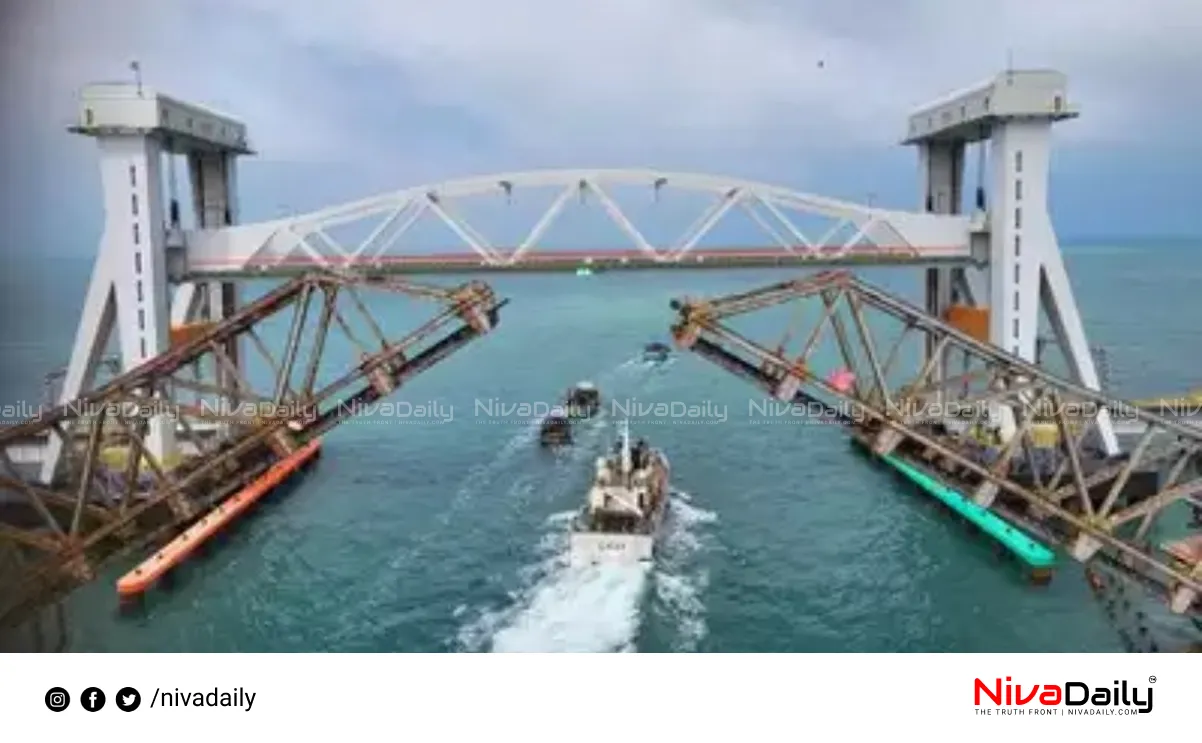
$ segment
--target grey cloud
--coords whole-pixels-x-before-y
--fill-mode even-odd
[[[557,159],[568,153],[674,153],[787,149],[822,151],[895,141],[910,106],[993,73],[1004,64],[1009,50],[1020,66],[1055,66],[1067,72],[1086,116],[1065,130],[1066,142],[1129,142],[1152,133],[1184,139],[1202,103],[1195,81],[1202,72],[1202,6],[1194,0],[949,0],[873,1],[609,0],[604,3],[561,0],[338,0],[217,0],[164,3],[147,0],[110,0],[99,14],[84,0],[54,0],[27,7],[6,45],[6,95],[19,95],[26,116],[41,122],[69,118],[76,89],[90,78],[125,75],[129,59],[139,57],[154,84],[230,110],[248,120],[267,157],[310,161],[375,160],[383,145],[397,146],[397,130],[416,131],[430,108],[467,118],[492,135],[494,149]]]
[[[913,104],[996,71],[1011,53],[1024,66],[1057,66],[1070,73],[1087,109],[1096,112],[1073,132],[1086,140],[1129,139],[1135,117],[1154,102],[1167,114],[1161,128],[1193,112],[1198,102],[1194,87],[1170,89],[1165,85],[1202,73],[1202,54],[1196,45],[1202,6],[1188,0],[1017,0],[1005,3],[982,0],[898,2],[784,3],[613,0],[604,4],[545,0],[498,4],[489,0],[445,0],[441,3],[350,0],[333,5],[312,0],[283,3],[249,0],[296,42],[333,47],[387,61],[404,71],[428,101],[461,107],[491,119],[516,139],[565,138],[587,140],[601,130],[612,136],[712,145],[725,136],[745,137],[784,130],[825,135],[835,144],[874,141],[897,134],[903,112]]]

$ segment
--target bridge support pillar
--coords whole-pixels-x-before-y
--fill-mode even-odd
[[[1079,115],[1067,100],[1065,75],[1047,70],[1010,70],[954,96],[912,111],[906,143],[919,146],[927,211],[951,213],[959,208],[963,146],[973,142],[987,148],[989,173],[985,176],[985,149],[980,157],[981,180],[977,195],[978,216],[973,229],[988,236],[988,264],[974,276],[950,283],[971,291],[978,306],[987,304],[990,314],[989,341],[1016,356],[1035,363],[1041,310],[1065,356],[1070,377],[1082,386],[1099,390],[1099,381],[1048,209],[1048,178],[1053,123]],[[1098,417],[1099,444],[1110,455],[1120,450],[1109,418],[1104,412]],[[928,309],[933,315],[945,290],[936,277],[928,277]],[[984,184],[989,186],[987,204]]]
[[[1002,301],[994,301],[991,316],[991,336],[994,342],[1025,360],[1035,362],[1041,312],[1047,318],[1054,339],[1064,354],[1072,380],[1090,389],[1100,390],[1100,382],[1048,209],[1049,169],[1053,123],[1061,117],[1050,111],[1039,117],[1005,118],[994,125],[992,134],[993,198],[990,217],[991,261],[990,294]],[[1099,414],[1100,446],[1110,454],[1118,453],[1119,446],[1107,413]]]
[[[921,142],[918,146],[921,179],[920,198],[925,212],[951,215],[961,213],[962,189],[966,144],[962,139],[934,142]],[[925,270],[925,310],[933,317],[944,318],[954,301],[959,299],[953,285],[963,279],[963,268],[932,267]],[[946,378],[948,373],[948,359],[944,356],[934,363],[931,382],[937,383]],[[928,362],[938,353],[935,337],[927,337],[925,345],[925,358]],[[941,404],[944,396],[941,388],[935,395],[934,403]]]
[[[101,182],[105,207],[105,225],[77,333],[58,403],[74,400],[94,385],[97,366],[115,329],[120,343],[123,372],[137,367],[171,348],[171,301],[169,297],[168,248],[182,237],[172,167],[168,168],[169,179],[164,178],[163,158],[202,152],[232,161],[232,155],[248,153],[245,126],[229,117],[146,90],[139,84],[99,84],[86,87],[82,97],[79,122],[70,131],[97,139],[100,151]],[[151,419],[146,444],[148,451],[160,459],[176,452],[174,421],[168,416],[159,415]],[[42,457],[40,477],[44,483],[54,480],[64,442],[57,436],[51,436]],[[185,317],[195,304],[195,287],[188,287],[173,297]],[[164,184],[173,194],[169,204],[164,204]],[[206,218],[198,211],[197,223],[204,227]],[[227,180],[226,195],[232,194],[232,180]],[[169,396],[172,390],[161,390],[160,395]]]
[[[214,151],[193,151],[186,154],[194,213],[198,228],[215,229],[235,225],[238,219],[236,152]],[[233,281],[212,281],[201,284],[185,283],[177,289],[171,317],[173,326],[180,326],[199,321],[219,322],[233,315],[239,307],[239,286]],[[228,366],[215,364],[210,373],[217,386],[233,393],[240,389],[237,377],[244,373],[242,337],[236,336],[227,340],[222,349],[229,362]],[[237,406],[241,400],[235,395],[232,399],[217,401],[221,405]],[[199,382],[207,371],[197,368],[196,376]],[[228,434],[228,425],[223,425],[223,434]]]
[[[59,402],[70,401],[95,384],[98,363],[116,328],[123,372],[139,366],[169,348],[170,334],[167,311],[166,239],[162,200],[162,143],[146,132],[107,131],[80,127],[77,131],[97,137],[100,151],[101,186],[104,193],[105,224]],[[149,453],[161,458],[175,451],[174,428],[169,417],[158,415],[150,420],[146,445]],[[42,461],[41,480],[48,483],[54,478],[63,442],[58,436],[50,436]]]

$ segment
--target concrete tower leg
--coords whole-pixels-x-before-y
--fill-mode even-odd
[[[1066,352],[1071,377],[1083,386],[1099,389],[1099,379],[1063,263],[1048,209],[1048,178],[1052,123],[1078,115],[1067,101],[1065,75],[1049,70],[1012,70],[911,112],[906,143],[919,146],[928,211],[948,213],[959,204],[959,178],[964,143],[988,142],[991,174],[988,208],[974,229],[974,253],[978,236],[986,243],[980,251],[986,269],[951,273],[951,291],[990,310],[990,342],[1025,360],[1036,361],[1041,306],[1048,317],[1057,342]],[[934,315],[946,297],[944,277],[936,273],[927,275],[928,310]],[[1120,451],[1108,414],[1102,413],[1097,420],[1102,446],[1110,455]]]
[[[167,289],[166,239],[161,198],[161,149],[157,140],[148,134],[106,134],[98,136],[102,188],[105,207],[105,226],[59,402],[72,401],[93,384],[98,362],[109,342],[114,327],[117,331],[123,370],[131,370],[170,347]],[[169,417],[161,415],[151,418],[146,445],[151,454],[161,459],[175,452],[174,427]],[[40,476],[44,483],[53,480],[64,442],[52,435],[43,458]]]
[[[936,142],[924,142],[919,145],[919,156],[921,177],[920,196],[924,211],[941,214],[959,214],[962,200],[965,143],[959,140]],[[958,269],[935,267],[925,270],[925,301],[927,313],[935,317],[944,317],[956,294],[955,285],[962,272]],[[948,359],[944,357],[938,360],[934,368],[934,381],[940,381],[948,375]],[[928,337],[924,356],[928,361],[936,352],[936,341]],[[937,398],[942,401],[942,391]]]
[[[202,229],[219,228],[236,224],[238,216],[236,164],[235,154],[226,152],[198,151],[188,155],[188,168],[193,201],[192,205],[198,227]],[[172,321],[179,325],[200,320],[218,322],[235,313],[239,304],[238,285],[233,282],[206,282],[181,288]],[[238,390],[238,381],[232,377],[243,372],[243,356],[240,340],[231,338],[223,349],[233,369],[215,366],[213,373],[218,385],[227,390]],[[237,405],[236,399],[222,402]]]
[[[194,285],[182,284],[169,302],[169,282],[178,279],[179,266],[169,266],[169,252],[183,256],[182,232],[178,220],[178,204],[164,209],[162,156],[197,153],[194,183],[202,184],[195,210],[199,227],[230,225],[236,214],[234,157],[250,153],[245,125],[227,116],[144,89],[140,82],[133,84],[100,84],[88,86],[82,96],[78,123],[70,131],[95,138],[98,142],[105,215],[105,226],[59,402],[71,402],[94,385],[96,369],[116,329],[125,372],[170,349],[172,321],[185,322],[201,310],[203,294]],[[175,424],[167,415],[152,417],[145,446],[155,457],[169,457],[176,452]],[[63,442],[53,435],[42,455],[40,476],[43,482],[52,481],[60,461]],[[238,298],[233,285],[222,285],[214,294],[220,295],[218,318],[233,312]]]
[[[1074,381],[1093,390],[1101,387],[1048,208],[1048,192],[1052,118],[1037,119],[1006,120],[995,125],[992,132],[991,284],[991,294],[1001,300],[993,303],[991,330],[994,342],[1028,361],[1035,361],[1041,309],[1047,315],[1054,340],[1064,350],[1069,373]],[[1103,412],[1099,417],[1100,444],[1110,455],[1119,452],[1119,446],[1108,415]]]

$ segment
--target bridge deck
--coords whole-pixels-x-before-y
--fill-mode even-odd
[[[615,270],[714,269],[789,267],[879,266],[890,267],[906,266],[965,265],[972,261],[963,251],[940,251],[865,246],[850,249],[836,248],[790,252],[780,248],[733,249],[729,248],[695,249],[678,258],[662,253],[655,255],[636,249],[600,250],[539,250],[516,258],[490,262],[478,253],[442,253],[406,256],[391,255],[374,258],[332,258],[297,255],[279,259],[247,262],[189,261],[186,272],[188,280],[214,276],[291,276],[324,266],[353,268],[367,274],[410,274],[484,272],[520,273],[525,272],[573,272],[583,268],[596,272]]]

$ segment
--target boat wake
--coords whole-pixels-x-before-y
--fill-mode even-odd
[[[498,478],[510,471],[537,447],[541,421],[532,420],[523,422],[522,427],[511,436],[491,460],[471,468],[451,499],[450,506],[440,517],[440,526],[445,527],[471,505],[475,498],[489,493]],[[584,423],[578,443],[557,457],[565,465],[575,464],[586,457],[605,430],[606,422],[602,417]],[[603,391],[608,384],[629,373],[631,361],[626,361],[618,364],[599,376]],[[512,496],[526,493],[531,485],[527,478],[518,477],[507,495]]]
[[[717,515],[693,504],[689,495],[682,491],[673,493],[672,508],[663,550],[653,575],[654,600],[651,607],[654,616],[671,629],[669,643],[672,650],[682,652],[696,651],[708,633],[703,597],[708,586],[709,578],[708,570],[699,559],[704,550],[710,532],[705,528],[717,521]]]
[[[659,360],[647,360],[641,354],[628,359],[620,365],[619,369],[628,372],[632,371],[646,374],[652,372],[665,370],[676,363],[676,358],[673,356],[661,361]]]
[[[656,564],[570,566],[567,561],[568,525],[576,511],[559,513],[547,521],[548,532],[539,544],[537,560],[519,573],[520,588],[510,594],[506,607],[481,609],[458,633],[457,644],[463,650],[504,652],[634,652],[644,619],[649,615],[673,628],[672,650],[694,650],[706,634],[702,595],[707,583],[705,571],[694,569],[695,557],[704,542],[691,532],[700,525],[714,522],[714,515],[693,506],[685,493],[675,493],[661,557]]]

